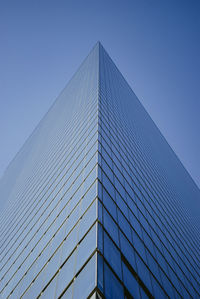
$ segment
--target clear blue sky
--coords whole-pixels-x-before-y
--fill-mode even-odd
[[[0,153],[0,176],[30,134],[96,42],[100,40],[131,86],[134,91],[195,181],[200,187],[200,1],[190,0],[129,0],[90,0],[71,1],[67,0],[33,0],[1,0],[0,5]]]

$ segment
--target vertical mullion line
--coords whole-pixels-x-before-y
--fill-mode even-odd
[[[97,179],[98,179],[99,167],[99,135],[99,118],[100,100],[100,68],[100,42],[98,42],[97,45],[98,49],[96,50],[98,51],[97,56],[98,61],[97,72]],[[98,180],[97,181],[97,198],[99,193],[98,186]],[[98,215],[98,204],[97,206],[97,217]]]
[[[96,245],[98,251],[98,226],[99,226],[98,222],[99,212],[98,214],[99,208],[99,199],[98,201],[99,193],[99,185],[98,181],[99,173],[99,114],[100,88],[100,44],[98,41],[97,45],[98,49],[96,50],[98,51],[97,56],[98,61],[97,64],[97,203],[96,207],[97,209],[96,213],[97,217],[97,222],[96,243],[97,241]],[[95,283],[97,288],[98,288],[98,253],[96,256],[96,279]]]

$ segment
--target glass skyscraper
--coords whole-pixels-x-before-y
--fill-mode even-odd
[[[200,191],[147,113],[101,44],[98,42],[8,167],[0,182],[1,226],[0,258],[1,298],[69,298],[73,299],[96,298],[200,298],[200,244],[199,240],[200,220]]]

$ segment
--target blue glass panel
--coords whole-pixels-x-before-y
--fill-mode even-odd
[[[145,249],[144,243],[142,241],[139,237],[134,230],[132,230],[133,240],[133,245],[134,247],[140,255],[145,262],[147,262],[146,254]]]
[[[59,296],[64,290],[68,285],[72,279],[75,273],[75,265],[77,253],[77,251],[75,250],[63,266],[60,270],[57,276],[57,282],[56,293],[56,297],[60,297]]]
[[[121,257],[120,252],[108,236],[104,231],[104,255],[107,260],[113,269],[119,277],[120,278],[122,277],[121,266]]]
[[[117,211],[116,206],[114,202],[111,198],[110,196],[104,188],[103,189],[103,203],[104,205],[111,214],[113,218],[117,221]]]
[[[51,282],[42,294],[42,299],[48,299],[55,296],[56,289],[57,275]]]
[[[126,265],[122,262],[123,276],[123,280],[125,285],[131,294],[134,298],[140,298],[139,285],[136,279],[129,270]]]
[[[98,219],[103,225],[103,208],[102,204],[98,199]]]
[[[89,189],[83,198],[81,204],[81,214],[83,214],[87,208],[88,208],[91,203],[95,198],[97,195],[97,182],[95,182]],[[87,186],[90,187],[90,186],[91,185]]]
[[[99,251],[103,254],[103,230],[102,225],[98,223],[98,230],[97,239],[98,243],[97,246]]]
[[[166,295],[156,280],[152,277],[151,276],[152,282],[152,284],[155,298],[163,299],[166,298]],[[178,298],[178,296],[175,297]]]
[[[131,243],[132,241],[131,227],[130,225],[124,216],[120,211],[119,209],[117,210],[118,214],[118,222],[120,227],[130,241]]]
[[[46,283],[50,280],[59,268],[61,263],[61,257],[62,247],[60,247],[53,256],[50,260],[45,269],[45,273],[44,278]]]
[[[72,298],[73,292],[73,283],[72,283],[65,292],[62,296],[61,298],[64,299],[72,299],[73,297]]]
[[[78,239],[78,231],[79,225],[77,224],[72,230],[63,243],[62,247],[61,264],[63,263],[75,247],[77,245]]]
[[[79,270],[87,260],[94,250],[96,249],[97,245],[97,224],[95,224],[92,228],[87,234],[78,246],[77,249],[77,258],[76,271],[80,271]]]
[[[112,183],[113,181],[113,173],[110,167],[105,161],[106,160],[102,159],[102,168],[103,170],[111,181]]]
[[[129,216],[128,207],[125,203],[121,196],[117,191],[116,194],[116,203],[117,205],[126,217],[128,220],[129,218]]]
[[[135,253],[133,248],[122,232],[120,232],[120,242],[121,250],[123,254],[130,264],[135,271],[137,272],[135,257]]]
[[[105,291],[105,295],[106,299],[114,299],[118,298],[122,299],[124,298],[124,294],[122,285],[121,284],[113,273],[107,265],[107,264],[104,263],[104,271]]]
[[[103,171],[102,173],[103,181],[103,185],[109,193],[113,199],[114,197],[115,199],[115,192],[114,187],[110,180],[108,178],[104,173]]]
[[[87,298],[88,296],[96,286],[96,254],[95,254],[86,265],[80,273],[75,280],[74,285],[74,293],[73,297],[76,298]]]
[[[144,283],[151,293],[153,294],[152,286],[151,282],[150,273],[145,264],[144,263],[137,254],[135,254],[136,258],[137,267],[138,271],[138,274],[140,278]]]
[[[64,299],[72,299],[73,297],[73,289],[74,283],[72,283],[65,292],[62,296],[61,298]]]
[[[104,208],[103,213],[104,226],[105,228],[108,232],[112,238],[116,243],[118,245],[119,245],[119,241],[118,228],[116,224],[109,214],[108,214],[106,210]]]
[[[81,219],[80,221],[79,228],[79,233],[78,237],[79,241],[81,240],[89,228],[90,228],[97,218],[97,201],[96,199],[88,209]]]
[[[99,253],[97,256],[97,264],[98,262],[97,267],[97,285],[100,291],[103,292],[103,284],[104,268],[104,263],[103,258]]]

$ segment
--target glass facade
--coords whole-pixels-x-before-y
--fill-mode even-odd
[[[127,83],[100,43],[97,43],[71,80],[8,167],[0,183],[1,209],[0,277],[2,298],[110,298],[200,298],[200,244],[199,240],[200,218],[198,213],[200,206],[200,192]]]

